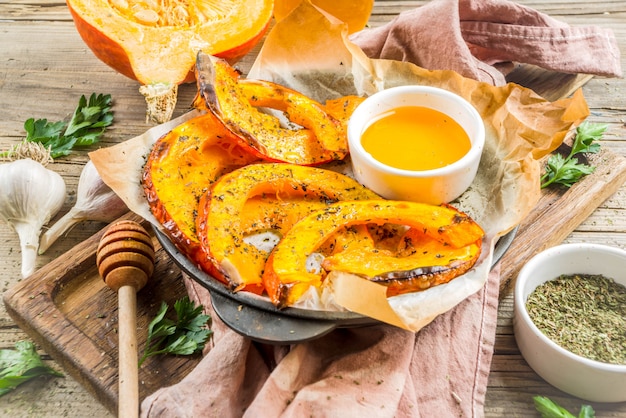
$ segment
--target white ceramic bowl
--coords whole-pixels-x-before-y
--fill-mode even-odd
[[[528,297],[537,286],[562,275],[583,274],[600,274],[613,279],[618,283],[626,286],[626,251],[609,246],[585,243],[578,244],[564,244],[550,248],[538,254],[528,261],[520,271],[515,285],[514,306],[514,333],[520,351],[529,365],[547,382],[567,393],[585,400],[597,402],[619,402],[626,401],[626,365],[610,364],[592,360],[574,354],[558,345],[542,333],[532,321],[525,307]]]
[[[390,88],[376,93],[366,99],[355,109],[348,123],[348,141],[354,175],[359,182],[387,199],[414,201],[433,204],[447,203],[457,198],[469,187],[476,176],[485,141],[485,130],[482,118],[474,107],[467,101],[458,95],[443,89],[426,86],[409,85]],[[471,149],[462,158],[447,166],[430,170],[418,171],[395,168],[380,162],[365,150],[361,142],[361,137],[366,128],[378,117],[400,106],[419,106],[431,108],[452,117],[467,133],[471,142]]]

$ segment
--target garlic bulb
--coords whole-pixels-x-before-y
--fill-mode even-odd
[[[89,161],[82,170],[77,189],[77,197],[76,204],[60,219],[48,230],[42,235],[39,249],[39,253],[42,254],[62,235],[69,230],[75,225],[80,222],[89,220],[93,221],[110,222],[116,219],[128,211],[127,207],[123,200],[104,183],[92,161]]]
[[[36,259],[42,227],[61,209],[66,197],[66,187],[63,178],[57,173],[46,168],[40,163],[28,158],[13,161],[9,163],[0,164],[0,219],[8,223],[19,235],[22,257],[21,273],[24,278],[35,272]]]

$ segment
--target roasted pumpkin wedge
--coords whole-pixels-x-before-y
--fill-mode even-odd
[[[184,122],[159,139],[155,144],[144,167],[142,179],[143,189],[152,212],[170,238],[186,255],[204,268],[212,268],[212,263],[208,263],[196,234],[195,216],[199,199],[219,177],[225,173],[255,161],[254,157],[237,146],[232,134],[210,112]]]
[[[376,194],[349,177],[334,171],[319,168],[280,163],[259,163],[243,167],[221,177],[201,199],[198,206],[197,229],[199,239],[214,263],[218,278],[228,283],[235,290],[250,289],[256,286],[263,288],[261,277],[269,251],[260,249],[251,242],[253,233],[272,231],[282,237],[297,222],[303,217],[330,204],[345,200],[380,199]]]
[[[347,132],[347,124],[352,114],[358,105],[362,103],[365,99],[365,97],[351,95],[325,101],[324,108],[328,113],[340,122],[344,133]]]
[[[420,260],[419,251],[404,257],[387,252],[375,250],[364,250],[369,256],[365,257],[354,246],[344,254],[327,263],[327,267],[333,267],[332,261],[354,272],[389,286],[392,294],[423,290],[421,276],[427,275],[430,285],[446,282],[471,268],[479,255],[484,232],[470,217],[450,206],[434,206],[420,203],[380,200],[339,202],[313,213],[295,224],[275,247],[267,260],[263,277],[263,282],[272,302],[279,307],[292,306],[311,286],[320,287],[326,271],[307,271],[307,258],[323,246],[326,240],[342,228],[365,224],[390,224],[405,225],[421,232],[428,241],[437,241],[436,250],[459,249],[469,246],[470,250],[442,256],[446,264],[427,265],[438,259],[437,255],[424,255],[424,260]],[[377,257],[380,252],[380,260],[370,261],[368,257]],[[416,263],[405,262],[407,257]],[[350,256],[360,258],[350,261]],[[369,240],[364,241],[366,249]],[[425,246],[424,251],[431,249]]]
[[[364,249],[374,249],[376,245],[370,232],[368,225],[363,224],[361,225],[355,225],[337,230],[336,233],[332,234],[316,251],[316,259],[319,260],[319,266],[314,265],[309,266],[317,269],[322,267],[326,257],[346,252],[357,251]]]
[[[334,118],[339,121],[342,137],[347,139],[348,122],[352,114],[358,105],[364,101],[365,97],[350,95],[335,99],[327,100],[323,108]]]
[[[196,106],[208,108],[212,112],[235,134],[259,156],[267,160],[277,162],[286,162],[301,165],[316,165],[345,158],[348,152],[346,137],[342,123],[329,114],[323,105],[295,91],[271,82],[241,79],[239,73],[224,60],[199,52],[197,62],[198,96],[195,101]],[[293,129],[281,126],[281,121],[278,117],[263,110],[263,108],[282,111],[292,123],[298,125]]]
[[[333,159],[343,159],[347,153],[347,139],[343,131],[343,122],[347,120],[358,104],[365,99],[357,96],[348,96],[332,100],[323,105],[298,92],[278,84],[269,81],[249,79],[240,79],[239,84],[244,95],[250,104],[256,108],[267,108],[281,111],[291,123],[305,127],[323,149],[337,153]],[[338,117],[343,118],[342,122]]]
[[[416,229],[412,228],[412,233],[407,233],[404,238],[406,246],[401,251],[392,251],[378,248],[374,245],[357,247],[353,246],[342,251],[325,258],[321,264],[325,271],[343,271],[362,276],[370,280],[387,286],[387,297],[418,290],[424,290],[439,284],[446,283],[455,277],[463,274],[473,266],[480,254],[481,248],[480,241],[458,248],[454,248],[444,242],[439,241]]]

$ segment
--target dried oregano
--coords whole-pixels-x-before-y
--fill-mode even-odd
[[[557,344],[570,351],[586,358],[612,364],[626,364],[626,287],[603,275],[579,275],[564,275],[540,285],[530,294],[525,306],[532,320],[545,335]]]

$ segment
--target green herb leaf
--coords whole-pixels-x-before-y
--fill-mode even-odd
[[[53,123],[46,120],[48,119],[41,119],[35,120],[31,118],[24,123],[24,128],[27,134],[26,140],[33,142],[38,142],[45,143],[58,138],[65,127],[66,123],[62,121]]]
[[[82,96],[69,122],[62,121],[50,122],[46,119],[27,119],[23,126],[26,133],[26,140],[40,143],[49,149],[52,158],[69,155],[73,148],[89,146],[99,141],[107,126],[111,125],[113,121],[113,114],[111,110],[111,96],[93,93],[87,102],[86,96]]]
[[[595,412],[593,408],[589,405],[583,405],[579,413],[578,418],[595,418]]]
[[[208,315],[202,314],[203,308],[202,306],[196,306],[186,297],[175,302],[174,307],[178,317],[179,327],[183,328],[189,331],[201,331],[210,318]]]
[[[169,307],[163,301],[156,316],[148,326],[148,336],[144,352],[139,362],[139,367],[148,357],[160,354],[189,355],[199,352],[203,349],[212,332],[206,325],[210,325],[210,316],[203,314],[203,305],[196,306],[187,296],[174,302],[174,307],[177,317],[176,322],[165,317]]]
[[[559,154],[555,154],[548,159],[547,166],[547,174],[541,179],[543,180],[542,189],[553,183],[557,183],[569,188],[583,177],[594,172],[595,171],[595,167],[580,163],[574,159],[566,159]]]
[[[600,139],[601,139],[607,128],[607,125],[603,124],[593,124],[586,121],[577,127],[575,140],[574,141],[570,155],[573,155],[585,152],[588,153],[597,153],[600,149],[600,145],[593,142]]]
[[[91,138],[102,133],[105,127],[111,125],[113,118],[111,110],[111,95],[106,95],[93,93],[90,97],[89,102],[87,102],[85,96],[81,96],[79,103],[64,133],[65,138],[71,136],[77,138],[77,142],[81,143],[85,141],[91,145],[93,139],[82,140],[86,137]]]
[[[534,396],[533,399],[536,408],[541,414],[543,418],[577,418],[566,410],[550,399],[546,397],[540,396]]]
[[[36,351],[34,344],[28,341],[18,341],[15,345],[16,350],[0,350],[0,397],[14,389],[19,385],[40,376],[47,375],[62,377],[63,374],[45,365]]]
[[[575,418],[577,417],[547,397],[541,396],[534,396],[533,399],[535,407],[541,414],[542,418]],[[591,406],[587,405],[583,405],[577,418],[595,418],[595,412]]]
[[[541,188],[544,188],[554,183],[562,185],[569,188],[582,178],[594,172],[595,167],[582,163],[578,160],[577,156],[583,153],[597,153],[600,149],[600,145],[594,142],[602,137],[607,128],[605,124],[592,124],[585,121],[576,128],[576,135],[569,155],[565,158],[560,154],[555,154],[549,157],[546,166],[546,172],[541,179]]]
[[[151,336],[153,340],[155,340],[166,337],[173,334],[175,332],[176,328],[175,324],[170,320],[164,318],[166,313],[168,309],[168,305],[163,301],[162,303],[156,317],[152,320],[148,327],[149,337]]]

